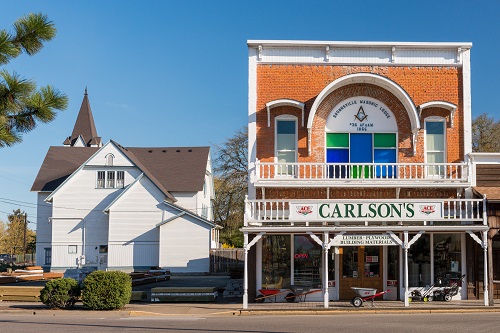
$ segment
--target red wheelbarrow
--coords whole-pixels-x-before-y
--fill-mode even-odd
[[[351,304],[355,307],[361,307],[363,303],[364,302],[371,299],[372,305],[373,307],[374,298],[390,292],[390,290],[388,290],[377,293],[377,289],[369,288],[350,287],[358,296],[354,297],[351,301]]]
[[[281,295],[286,294],[285,298],[287,302],[294,302],[295,298],[295,294],[288,289],[284,290],[280,289],[260,289],[258,290],[260,294],[258,294],[255,300],[258,303],[263,303],[267,299],[272,302],[276,302],[277,296]]]
[[[303,300],[305,303],[307,295],[323,291],[320,289],[316,289],[310,290],[313,288],[309,286],[306,286],[290,285],[290,290],[293,292],[288,295],[286,295],[286,300],[289,302],[293,303],[298,298],[299,302]]]

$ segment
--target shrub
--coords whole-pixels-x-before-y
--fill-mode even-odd
[[[47,282],[45,286],[40,292],[40,298],[43,303],[44,304],[52,308],[68,308],[73,306],[78,299],[80,295],[81,291],[77,281],[71,278],[61,278],[59,279],[51,280]]]
[[[96,310],[110,310],[122,308],[130,301],[132,289],[132,281],[130,276],[124,272],[114,271],[94,271],[85,278],[83,282],[82,301],[85,308]]]

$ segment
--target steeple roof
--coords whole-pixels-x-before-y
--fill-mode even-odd
[[[82,139],[84,146],[88,147],[93,146],[99,147],[103,145],[101,139],[97,134],[97,132],[94,121],[93,116],[88,98],[87,89],[86,87],[83,100],[77,117],[77,118],[72,134],[64,141],[64,145],[68,145],[73,146],[79,142],[79,136]]]

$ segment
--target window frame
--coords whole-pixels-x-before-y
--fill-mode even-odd
[[[68,254],[75,254],[79,253],[77,252],[78,250],[78,246],[76,245],[68,245]]]
[[[96,181],[95,188],[98,189],[107,189],[124,188],[125,186],[125,172],[122,170],[97,170],[96,173]],[[109,186],[109,182],[111,178],[109,176],[110,174],[114,175],[112,176],[113,186]],[[102,179],[98,177],[102,174],[104,174],[104,178]],[[101,181],[103,184],[103,186],[100,186]],[[122,174],[122,178],[120,177]]]
[[[432,162],[435,163],[447,163],[447,125],[446,118],[437,116],[431,116],[424,119],[424,164],[432,163],[428,161],[428,153],[443,153],[443,162]],[[441,123],[443,127],[443,151],[433,150],[429,151],[427,147],[428,140],[427,135],[427,124],[431,122],[434,123]],[[445,177],[444,173],[446,168],[440,171],[441,167],[436,167],[432,168],[432,172],[430,167],[426,167],[426,172],[428,177]],[[438,169],[437,174],[435,173]]]
[[[52,248],[50,247],[46,248],[44,248],[44,264],[47,265],[51,265],[51,260]]]
[[[279,163],[279,153],[294,152],[294,162],[285,162],[288,163],[298,163],[298,117],[291,115],[287,114],[285,115],[280,115],[275,117],[274,124],[274,159],[275,163]],[[294,122],[294,141],[295,149],[291,150],[278,150],[278,122],[282,121]],[[285,168],[288,169],[283,172],[277,168],[277,176],[290,176],[294,175],[295,168]]]
[[[108,166],[113,166],[114,164],[114,160],[115,156],[111,153],[108,153],[105,157],[105,165]]]

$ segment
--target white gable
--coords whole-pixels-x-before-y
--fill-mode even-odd
[[[82,135],[79,135],[73,146],[74,147],[86,147],[86,145],[82,137],[80,136]]]
[[[135,166],[112,142],[108,142],[87,162],[86,166],[103,166],[107,165],[107,157],[110,153],[113,157],[113,166],[125,166],[123,167]]]

